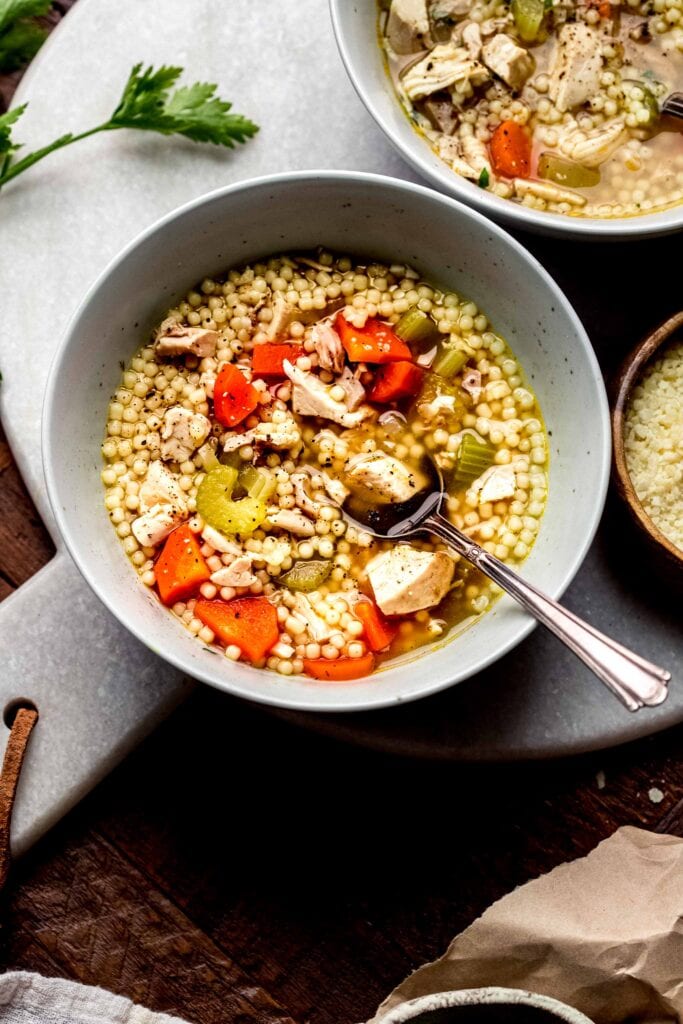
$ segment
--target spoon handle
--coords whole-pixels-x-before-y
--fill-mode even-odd
[[[670,672],[656,666],[609,638],[524,580],[505,564],[486,551],[454,527],[441,514],[433,513],[421,525],[437,535],[514,598],[563,642],[610,688],[629,710],[634,711],[644,706],[654,706],[663,702],[667,695],[667,684],[671,677]]]

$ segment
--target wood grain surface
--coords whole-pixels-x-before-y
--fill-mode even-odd
[[[3,909],[2,968],[33,970],[98,985],[200,1024],[337,1024],[365,1020],[387,992],[411,970],[440,953],[454,935],[511,888],[589,850],[622,824],[683,833],[683,728],[619,750],[547,766],[486,767],[410,761],[348,747],[310,735],[224,695],[203,688],[15,868]],[[0,438],[0,600],[8,595],[51,557],[53,548],[24,490],[6,443]],[[568,290],[604,299],[591,272],[610,263],[607,246],[582,255],[580,274],[568,264],[557,242],[535,245]],[[656,311],[616,297],[611,325],[620,324],[632,339],[676,307],[673,296]],[[0,97],[8,101],[18,76],[0,80]],[[628,348],[615,337],[613,362]]]

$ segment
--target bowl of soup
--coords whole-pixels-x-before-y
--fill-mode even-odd
[[[390,545],[356,527],[342,509],[348,496],[385,503],[400,502],[418,485],[423,459],[439,466],[447,488],[444,510],[451,520],[554,597],[560,594],[578,568],[597,526],[607,484],[610,448],[607,407],[600,372],[584,330],[567,301],[536,261],[500,229],[454,201],[418,186],[372,175],[312,172],[258,180],[211,194],[167,217],[130,246],[97,283],[72,322],[52,369],[44,419],[46,477],[53,507],[71,554],[98,595],[133,633],[188,674],[253,700],[302,709],[349,710],[389,705],[440,690],[492,663],[532,629],[534,621],[449,550],[425,537]]]
[[[599,238],[645,237],[678,230],[683,222],[683,125],[663,112],[665,98],[683,86],[683,10],[680,0],[646,0],[623,3],[532,0],[393,0],[359,3],[329,0],[337,42],[348,73],[366,107],[404,157],[434,185],[498,219],[544,233]]]

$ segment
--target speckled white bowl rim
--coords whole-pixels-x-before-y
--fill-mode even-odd
[[[382,1024],[406,1024],[429,1011],[478,1005],[523,1005],[546,1011],[569,1024],[592,1024],[591,1020],[581,1012],[566,1004],[548,996],[517,989],[493,987],[457,990],[434,993],[413,999],[397,1007],[382,1018]]]
[[[287,708],[316,711],[356,711],[390,706],[433,694],[477,673],[512,649],[537,626],[535,620],[505,597],[461,637],[460,655],[475,630],[492,631],[491,620],[507,615],[506,642],[494,644],[471,640],[483,649],[474,662],[464,667],[459,662],[457,641],[409,658],[398,659],[366,680],[333,685],[256,669],[207,652],[138,581],[105,514],[99,477],[99,450],[108,399],[119,378],[111,372],[91,396],[95,407],[88,411],[73,397],[86,370],[83,361],[74,365],[72,349],[81,347],[85,359],[130,357],[139,343],[139,330],[114,357],[108,350],[131,325],[123,320],[109,340],[103,308],[118,310],[118,297],[111,295],[111,280],[133,273],[145,275],[145,255],[172,244],[175,230],[209,216],[215,206],[229,206],[238,216],[241,203],[266,201],[274,193],[299,193],[303,204],[315,187],[334,196],[334,211],[354,188],[372,204],[384,200],[409,210],[411,203],[439,217],[449,239],[467,222],[499,253],[507,250],[511,258],[522,261],[530,292],[554,310],[555,330],[567,332],[591,402],[583,411],[593,417],[597,434],[591,459],[573,472],[577,487],[589,472],[593,486],[589,507],[581,511],[581,528],[571,540],[560,569],[549,568],[557,544],[575,522],[571,509],[563,526],[553,526],[547,511],[542,526],[552,550],[547,570],[554,574],[551,596],[559,597],[577,572],[597,530],[608,486],[611,451],[609,409],[599,366],[580,321],[562,292],[534,257],[502,229],[462,204],[424,187],[396,179],[357,172],[304,171],[257,178],[208,193],[175,210],[145,230],[114,259],[90,288],[60,342],[50,372],[43,410],[42,443],[46,488],[61,536],[81,572],[101,601],[140,641],[188,675],[249,700]],[[211,271],[206,265],[196,273],[184,272],[186,288]],[[157,300],[155,316],[159,318],[179,289]],[[538,543],[527,562],[529,579],[538,583],[534,559]],[[510,301],[517,303],[521,281],[516,281]],[[289,251],[288,236],[281,235],[281,251]],[[88,444],[78,435],[87,431],[93,434]],[[83,499],[88,488],[92,489],[89,502]],[[157,285],[163,296],[163,276]],[[384,221],[375,230],[386,232]],[[405,245],[417,246],[412,238]]]
[[[402,107],[384,66],[376,31],[376,0],[329,0],[334,33],[342,60],[356,92],[370,114],[389,140],[407,161],[434,186],[497,220],[509,225],[543,234],[598,241],[615,241],[647,238],[683,230],[683,203],[664,211],[632,217],[609,219],[568,216],[538,211],[499,197],[456,174],[436,154],[425,139],[416,131]],[[360,26],[355,23],[365,19]]]

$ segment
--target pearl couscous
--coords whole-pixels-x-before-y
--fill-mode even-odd
[[[453,171],[497,195],[534,209],[576,216],[607,218],[634,216],[664,209],[683,200],[683,150],[679,125],[661,115],[662,101],[673,91],[683,88],[683,0],[392,0],[380,3],[380,38],[397,93],[414,124]]]
[[[307,256],[275,256],[204,281],[177,304],[131,360],[109,405],[102,475],[107,513],[138,576],[203,645],[220,647],[228,659],[245,661],[286,675],[304,674],[328,681],[366,676],[383,660],[431,642],[489,609],[497,590],[475,570],[434,540],[394,545],[372,537],[348,519],[341,508],[349,496],[390,506],[412,497],[420,483],[420,460],[433,459],[446,481],[445,515],[493,554],[513,565],[525,559],[536,539],[546,500],[548,445],[541,412],[510,349],[474,302],[429,284],[408,266],[358,262],[323,251]]]
[[[683,551],[683,342],[679,341],[669,346],[647,366],[640,381],[633,390],[626,412],[624,424],[624,440],[627,468],[640,502],[648,515],[662,533]]]

